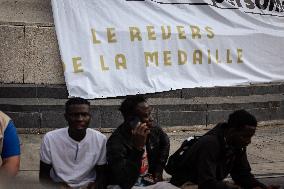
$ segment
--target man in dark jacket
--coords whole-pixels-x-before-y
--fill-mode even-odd
[[[244,110],[237,110],[229,116],[228,123],[221,123],[207,133],[196,142],[189,150],[186,155],[187,160],[183,170],[172,176],[171,183],[177,186],[180,186],[189,181],[195,184],[197,184],[199,189],[237,189],[241,187],[244,189],[264,189],[268,188],[273,189],[273,188],[277,189],[277,186],[270,186],[268,187],[256,180],[254,176],[251,173],[251,169],[247,159],[246,148],[250,143],[252,137],[255,133],[257,122],[254,116]],[[223,182],[223,179],[227,177],[229,173],[236,185],[234,185]]]
[[[128,189],[135,185],[138,186],[143,186],[163,180],[162,175],[163,169],[166,163],[169,153],[169,149],[170,145],[168,136],[163,131],[160,127],[153,125],[153,119],[151,115],[152,109],[149,105],[144,97],[140,95],[127,97],[122,103],[119,109],[123,115],[124,121],[114,132],[110,137],[107,143],[107,159],[109,171],[109,184],[114,185],[118,185],[123,189]]]

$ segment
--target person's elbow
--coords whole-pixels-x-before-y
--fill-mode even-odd
[[[5,175],[12,177],[16,176],[19,171],[20,163],[20,156],[11,156],[13,157],[3,158],[1,168],[1,172],[3,171]]]

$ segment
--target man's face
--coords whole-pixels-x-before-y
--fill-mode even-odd
[[[69,129],[70,128],[79,132],[81,131],[79,130],[86,130],[88,127],[91,119],[90,112],[90,107],[86,104],[73,104],[75,105],[71,105],[68,107],[68,111],[65,114],[65,118],[69,125]]]
[[[142,123],[146,123],[149,129],[153,127],[153,118],[151,114],[153,109],[149,104],[145,102],[143,102],[139,103],[136,107],[135,114],[136,112],[136,114],[140,119]]]
[[[228,139],[232,145],[238,148],[243,148],[247,146],[251,143],[251,139],[255,133],[256,129],[256,127],[255,126],[245,125],[243,128],[239,129],[230,129],[230,135]]]

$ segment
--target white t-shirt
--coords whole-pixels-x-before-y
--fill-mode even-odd
[[[68,132],[68,128],[62,128],[47,133],[44,137],[42,141],[40,153],[40,160],[45,163],[52,165],[50,175],[54,182],[65,182],[70,186],[75,188],[77,187],[86,186],[90,182],[96,179],[95,165],[102,165],[106,164],[106,143],[107,139],[105,135],[95,130],[89,128],[87,129],[85,138],[82,141],[78,142],[74,140],[69,136]]]

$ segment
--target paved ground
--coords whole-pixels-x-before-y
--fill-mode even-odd
[[[284,189],[284,125],[263,126],[259,127],[254,138],[253,138],[252,143],[248,148],[248,156],[251,163],[252,169],[254,174],[264,182],[270,184],[280,184]],[[22,145],[21,170],[17,177],[17,182],[22,184],[17,184],[17,186],[12,187],[12,185],[8,188],[40,188],[38,181],[39,159],[39,151],[42,135],[38,134],[20,134],[21,141]],[[191,127],[191,129],[186,131],[182,131],[185,129],[180,128],[172,129],[172,128],[168,130],[168,135],[170,136],[171,144],[171,154],[178,147],[183,140],[189,136],[196,135],[200,135],[204,133],[209,128],[199,127]],[[165,178],[169,176],[165,174]]]

